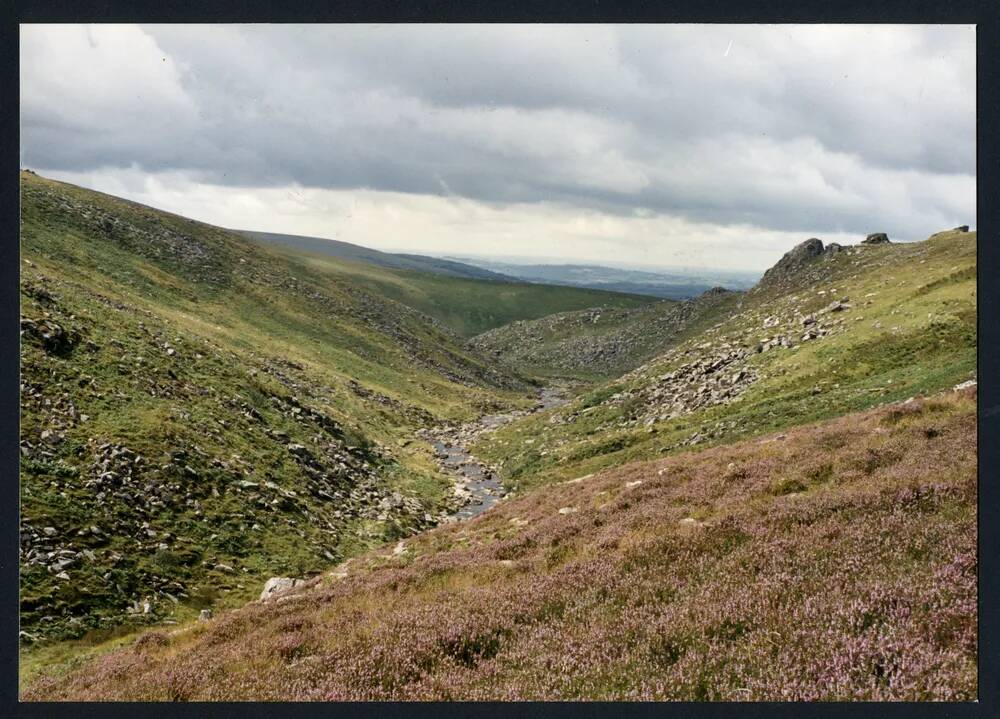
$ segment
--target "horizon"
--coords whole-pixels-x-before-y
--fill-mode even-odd
[[[887,232],[894,241],[915,241],[955,225],[975,226],[975,26],[857,25],[485,26],[479,25],[321,26],[21,25],[21,163],[40,173],[223,227],[336,239],[380,250],[445,256],[471,251],[491,256],[564,257],[572,263],[762,271],[807,237],[854,245],[870,232]]]

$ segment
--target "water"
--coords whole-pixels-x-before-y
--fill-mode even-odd
[[[471,496],[468,502],[452,516],[459,520],[471,518],[485,511],[500,501],[504,494],[500,478],[479,463],[475,458],[459,441],[439,440],[433,444],[443,469],[457,476],[460,484]],[[478,421],[475,435],[493,431],[517,418],[525,416],[524,412],[513,412],[503,414],[482,416]],[[568,402],[561,389],[549,387],[541,390],[538,404],[529,414],[544,411]]]

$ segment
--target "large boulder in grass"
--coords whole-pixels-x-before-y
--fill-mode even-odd
[[[260,596],[260,601],[266,601],[278,595],[305,583],[306,580],[283,577],[271,577],[265,584],[262,592]]]
[[[866,236],[866,239],[862,241],[862,244],[884,244],[891,243],[886,233],[873,233]]]

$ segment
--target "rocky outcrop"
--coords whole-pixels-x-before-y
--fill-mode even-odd
[[[866,236],[865,240],[863,240],[861,244],[869,245],[876,244],[889,244],[890,241],[886,233],[873,233]]]
[[[305,580],[285,577],[273,577],[267,580],[258,601],[268,601],[300,585],[305,584]]]
[[[791,249],[773,266],[765,272],[765,278],[788,271],[810,261],[824,253],[824,244],[817,238],[810,238]]]
[[[838,254],[844,250],[843,246],[835,243],[825,246],[819,238],[810,238],[791,249],[773,266],[765,272],[760,282],[751,292],[758,291],[762,288],[773,287],[786,287],[791,285],[805,269],[809,268],[818,258],[831,257]]]

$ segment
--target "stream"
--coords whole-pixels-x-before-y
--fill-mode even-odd
[[[455,428],[441,428],[432,432],[432,441],[438,461],[443,470],[454,477],[456,494],[464,504],[451,516],[453,521],[461,521],[478,515],[496,504],[505,494],[500,477],[471,454],[469,447],[480,435],[493,431],[514,420],[564,404],[568,401],[563,387],[546,387],[540,391],[537,404],[534,408],[493,415],[485,415],[475,422]]]

